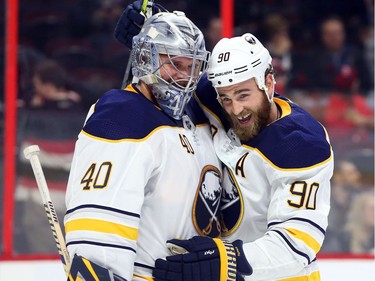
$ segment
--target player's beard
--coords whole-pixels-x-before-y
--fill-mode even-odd
[[[232,114],[226,114],[229,121],[234,132],[238,137],[242,141],[248,141],[252,139],[259,134],[260,131],[264,129],[267,125],[269,118],[271,110],[271,104],[265,96],[263,95],[264,98],[262,100],[261,107],[256,111],[249,110],[245,109],[241,114],[243,116],[250,114],[252,116],[249,124],[245,125],[241,125],[238,119],[238,117]]]

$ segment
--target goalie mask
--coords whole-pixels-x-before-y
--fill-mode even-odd
[[[267,91],[268,90],[265,84],[265,74],[268,69],[272,69],[271,63],[272,59],[268,51],[256,37],[249,33],[247,33],[239,37],[235,37],[230,39],[226,38],[221,39],[213,49],[207,72],[208,72],[208,78],[212,83],[215,88],[220,87],[225,87],[245,81],[251,78],[255,78],[257,84],[259,89],[264,91],[268,97]]]
[[[155,97],[161,108],[170,116],[175,119],[180,120],[184,112],[184,108],[189,101],[207,64],[209,53],[205,48],[204,38],[202,32],[181,12],[175,12],[171,13],[160,13],[156,14],[147,20],[138,35],[133,38],[133,49],[132,54],[133,70],[133,76],[143,81],[150,86]],[[173,71],[178,73],[178,79],[173,78],[168,71],[172,65]]]

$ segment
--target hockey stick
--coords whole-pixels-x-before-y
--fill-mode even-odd
[[[131,69],[133,61],[133,57],[134,53],[133,50],[131,50],[128,61],[123,79],[122,86],[121,84],[121,89],[123,89],[131,82],[132,78]],[[141,8],[141,11],[144,15],[146,20],[150,17],[152,16],[152,9],[153,1],[149,0],[143,0]]]
[[[63,264],[66,275],[69,276],[70,266],[70,261],[69,254],[66,247],[65,241],[59,222],[54,206],[51,200],[47,184],[40,161],[38,155],[40,151],[38,145],[32,145],[25,148],[24,151],[25,158],[29,160],[31,164],[34,174],[42,199],[43,203],[49,222],[55,241],[61,260]]]

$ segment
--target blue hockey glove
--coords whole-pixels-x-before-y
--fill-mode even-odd
[[[115,28],[114,35],[117,40],[121,43],[125,45],[130,49],[132,49],[132,38],[139,33],[144,23],[145,19],[145,15],[141,12],[142,4],[143,0],[138,0],[130,4],[129,4],[123,12],[119,19]],[[153,3],[152,8],[152,15],[161,12],[167,12],[167,10],[162,6],[158,4]]]
[[[253,271],[244,254],[242,246],[243,242],[241,240],[237,240],[232,243],[215,238],[196,236],[188,240],[171,239],[167,241],[167,245],[171,252],[177,255],[166,257],[166,260],[162,259],[157,259],[155,263],[155,267],[153,271],[154,281],[212,281],[244,281],[243,275],[251,275]]]

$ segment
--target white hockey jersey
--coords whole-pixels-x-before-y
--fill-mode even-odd
[[[244,243],[244,249],[247,259],[254,270],[252,275],[245,278],[245,280],[269,281],[278,280],[288,281],[297,280],[319,281],[320,275],[316,263],[316,256],[324,240],[330,206],[330,181],[333,171],[333,154],[326,131],[323,126],[297,105],[275,93],[274,101],[282,112],[281,118],[270,124],[250,141],[241,143],[232,132],[227,122],[223,109],[216,99],[216,93],[209,81],[201,80],[197,93],[198,97],[213,128],[213,139],[216,152],[220,159],[226,166],[223,173],[228,175],[227,180],[230,185],[223,183],[222,214],[223,237],[231,241],[241,239]]]
[[[78,254],[114,272],[127,280],[152,280],[151,273],[155,259],[170,255],[165,243],[169,239],[176,238],[187,239],[197,235],[206,235],[216,237],[220,235],[219,208],[221,193],[221,165],[214,151],[210,127],[206,118],[195,100],[191,100],[185,112],[191,117],[178,121],[170,118],[155,104],[148,100],[134,86],[129,86],[124,90],[112,90],[107,93],[92,107],[76,145],[68,185],[66,199],[67,211],[64,221],[65,225],[67,245],[70,255]]]

